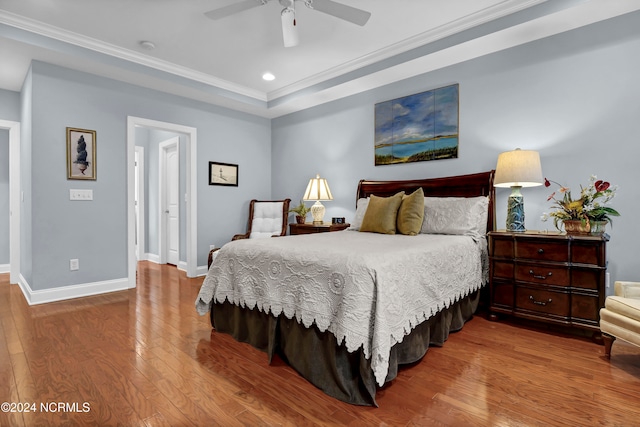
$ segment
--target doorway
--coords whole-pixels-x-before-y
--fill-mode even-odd
[[[185,235],[186,245],[186,277],[197,277],[197,271],[197,164],[196,159],[197,149],[197,130],[192,127],[131,116],[127,117],[127,151],[128,177],[127,181],[128,185],[128,273],[129,287],[133,289],[136,285],[136,264],[135,237],[136,233],[135,222],[135,149],[136,127],[142,127],[166,131],[175,133],[184,134],[185,144],[185,160],[186,190],[185,221],[186,231]]]
[[[9,129],[9,194],[10,216],[9,220],[10,232],[9,230],[10,283],[14,284],[19,283],[20,267],[20,234],[21,224],[20,220],[21,214],[21,194],[20,171],[20,123],[6,120],[0,120],[0,129]]]

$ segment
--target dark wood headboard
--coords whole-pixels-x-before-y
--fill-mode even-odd
[[[404,190],[408,195],[421,186],[426,197],[462,197],[489,196],[489,211],[487,227],[487,231],[495,230],[495,189],[493,185],[495,170],[485,172],[455,176],[415,180],[385,181],[377,181],[361,180],[358,185],[356,202],[358,198],[365,198],[372,195],[387,197]]]

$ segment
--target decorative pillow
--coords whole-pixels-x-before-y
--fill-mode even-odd
[[[373,232],[385,234],[396,234],[396,224],[398,209],[401,203],[404,193],[403,191],[389,197],[379,197],[374,195],[370,196],[370,200],[359,231],[366,232]]]
[[[369,203],[370,198],[361,198],[357,201],[356,210],[355,216],[350,226],[347,230],[359,231],[362,224],[363,219]]]
[[[425,208],[424,199],[424,193],[422,188],[420,188],[409,195],[403,196],[401,204],[398,211],[397,222],[397,231],[402,234],[409,235],[416,235],[420,233],[423,221]]]
[[[488,197],[482,196],[465,198],[463,197],[424,197],[424,220],[420,232],[424,234],[441,234],[468,235],[473,237],[477,240],[481,237],[485,236],[488,214]]]

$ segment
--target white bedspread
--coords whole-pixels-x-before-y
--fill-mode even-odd
[[[196,302],[198,313],[205,314],[209,311],[213,300],[220,303],[226,300],[234,304],[296,319],[306,327],[315,323],[320,331],[329,331],[352,352],[362,347],[366,358],[370,358],[377,384],[382,385],[387,375],[390,349],[417,325],[478,288],[487,281],[486,240],[477,243],[470,237],[421,234],[417,236],[387,235],[349,231],[234,241],[221,248],[204,281]]]

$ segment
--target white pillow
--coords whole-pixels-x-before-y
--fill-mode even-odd
[[[361,198],[357,201],[355,217],[350,226],[347,230],[355,231],[359,231],[369,203],[370,198],[369,197],[365,198]]]
[[[472,236],[475,240],[486,235],[486,229],[488,217],[488,211],[489,199],[485,196],[480,196],[476,197],[425,197],[425,208],[423,224],[420,232],[423,234],[441,234],[464,235]]]

